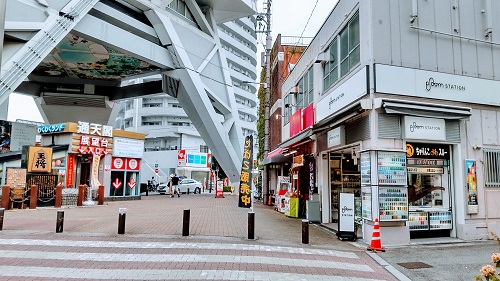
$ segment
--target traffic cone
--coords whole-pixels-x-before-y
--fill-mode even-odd
[[[366,250],[377,251],[385,252],[385,249],[382,248],[381,240],[380,235],[379,221],[378,218],[375,218],[374,228],[373,230],[372,239],[370,245]]]

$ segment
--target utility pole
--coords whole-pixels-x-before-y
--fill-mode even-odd
[[[270,53],[272,44],[271,27],[271,4],[272,0],[267,0],[266,4],[265,2],[266,7],[265,20],[264,18],[264,14],[260,14],[256,17],[258,21],[264,21],[266,24],[266,28],[264,32],[266,34],[265,57],[266,72],[265,93],[265,111],[264,115],[265,119],[264,130],[264,158],[267,158],[269,151],[269,126],[270,104]],[[262,188],[263,198],[263,202],[266,206],[269,200],[269,172],[268,165],[264,165],[263,170]],[[261,30],[256,32],[262,32]]]

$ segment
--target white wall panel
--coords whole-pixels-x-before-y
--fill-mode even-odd
[[[454,69],[453,42],[449,36],[441,35],[435,37],[436,39],[437,70],[441,72],[454,73]],[[443,0],[439,1],[435,1],[434,5],[436,12],[434,15],[435,19],[435,25],[441,29],[444,32],[451,34],[453,32],[451,15],[449,11],[450,11],[451,7],[450,0]]]
[[[419,67],[428,70],[437,70],[436,37],[431,32],[425,31],[418,33],[418,55],[420,64]],[[435,11],[434,5],[434,1],[427,1],[419,0],[418,3],[418,23],[420,27],[429,30],[435,30],[439,28],[435,23],[435,13],[440,11]],[[410,34],[415,33],[411,29]]]
[[[391,56],[391,50],[390,46],[391,42],[391,26],[392,26],[390,14],[382,11],[390,11],[390,1],[382,1],[374,5],[374,12],[371,23],[372,27],[372,31],[373,43],[372,47],[377,53],[377,57],[373,59],[375,63],[380,62],[385,62],[392,61]]]
[[[486,110],[482,110],[481,113],[481,121],[483,141],[483,144],[494,145],[498,144],[497,131],[498,127],[497,120],[497,113],[494,111]]]
[[[410,30],[409,16],[411,13],[411,9],[412,5],[411,1],[400,1],[399,8],[399,14],[401,25],[401,30],[400,28],[401,36],[401,58],[404,66],[412,68],[419,68],[420,64],[419,62],[418,49],[418,37],[414,31]]]
[[[390,0],[390,15],[391,27],[390,25],[391,31],[391,37],[390,35],[391,43],[390,47],[391,53],[391,59],[392,65],[402,66],[401,57],[401,26],[399,12],[400,0]]]
[[[459,35],[470,38],[476,38],[475,21],[473,13],[474,9],[474,5],[473,1],[467,0],[461,0],[457,9],[453,11],[458,12],[460,19],[460,25]],[[476,76],[477,78],[478,73],[477,52],[476,47],[477,43],[464,39],[461,40],[462,54],[463,74],[470,76]]]
[[[492,50],[492,45],[488,43],[477,42],[477,51],[478,73],[479,77],[487,79],[493,79]],[[485,40],[486,19],[486,13],[480,12],[485,9],[484,1],[473,1],[474,5],[474,18],[476,23],[475,28],[476,37],[480,40]]]

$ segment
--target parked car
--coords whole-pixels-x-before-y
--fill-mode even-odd
[[[181,193],[188,193],[188,189],[190,193],[200,194],[202,189],[202,183],[192,179],[184,178],[186,179],[182,179],[179,184],[179,188]]]
[[[179,183],[179,188],[181,193],[187,193],[189,188],[189,193],[193,193],[197,194],[201,193],[202,187],[202,183],[199,182],[195,180],[191,179],[183,178]],[[158,188],[158,192],[161,194],[166,194],[169,192],[168,183],[162,183]]]

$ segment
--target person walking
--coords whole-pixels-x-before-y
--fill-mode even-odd
[[[179,179],[175,173],[174,173],[171,178],[170,181],[170,185],[173,191],[173,194],[171,190],[171,197],[174,197],[175,193],[177,192],[178,197],[180,197],[180,190],[178,186],[179,182]]]

